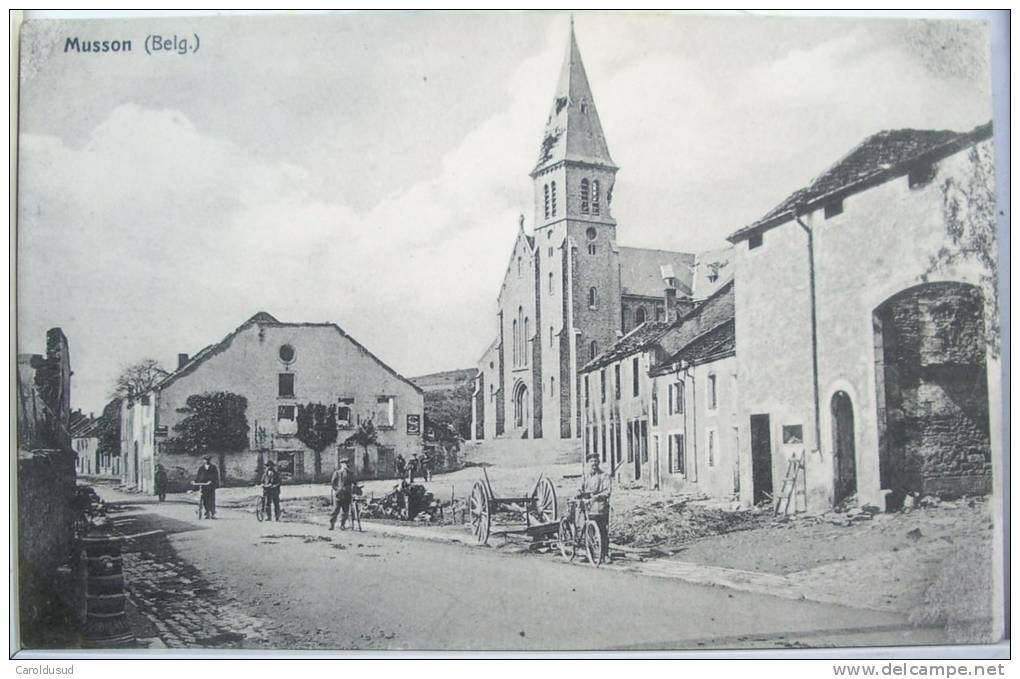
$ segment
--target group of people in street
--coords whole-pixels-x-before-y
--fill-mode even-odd
[[[405,479],[410,483],[414,483],[416,478],[420,477],[426,482],[431,481],[433,473],[433,461],[427,452],[423,452],[420,457],[417,453],[413,453],[410,460],[406,461],[402,455],[398,454],[395,460],[396,475],[400,479]]]

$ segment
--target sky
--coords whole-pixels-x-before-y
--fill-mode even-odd
[[[521,215],[532,227],[531,178],[568,38],[568,15],[555,13],[390,13],[29,22],[22,31],[17,238],[18,351],[43,352],[46,329],[59,325],[68,337],[72,366],[72,406],[99,414],[122,367],[150,357],[173,369],[177,353],[192,353],[219,340],[260,310],[286,322],[334,322],[406,377],[474,365],[494,336],[496,300]],[[577,38],[617,174],[613,208],[620,245],[694,251],[724,246],[727,235],[753,221],[876,131],[904,127],[968,130],[991,119],[989,48],[986,27],[976,22],[859,19],[580,13],[575,16]],[[131,53],[80,54],[63,50],[66,38],[133,41]],[[200,38],[196,52],[145,54],[145,36]]]

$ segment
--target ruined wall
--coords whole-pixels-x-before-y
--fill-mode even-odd
[[[987,384],[982,296],[978,288],[948,283],[921,286],[905,293],[885,304],[878,314],[882,337],[885,408],[885,430],[880,453],[880,475],[883,487],[893,490],[897,503],[905,491],[948,496],[989,492],[991,487],[991,454],[989,444]]]

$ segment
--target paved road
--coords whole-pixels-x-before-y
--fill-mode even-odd
[[[898,615],[785,599],[568,564],[548,555],[509,554],[482,547],[451,545],[398,537],[335,531],[304,523],[257,523],[250,513],[222,509],[218,521],[197,521],[193,504],[163,503],[102,489],[101,493],[124,504],[112,515],[119,533],[138,536],[127,542],[125,565],[135,603],[154,622],[167,646],[318,649],[564,649],[758,647],[940,643],[938,631],[912,628]]]

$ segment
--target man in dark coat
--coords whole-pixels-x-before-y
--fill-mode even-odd
[[[201,492],[201,506],[204,508],[205,519],[215,519],[215,493],[216,489],[219,485],[219,470],[211,461],[211,456],[205,455],[203,464],[199,467],[194,483],[200,486]]]
[[[274,461],[268,461],[261,482],[263,490],[264,502],[266,518],[269,519],[272,510],[275,510],[275,520],[280,521],[280,499],[281,477],[275,466]]]
[[[413,484],[420,471],[420,462],[417,453],[413,453],[408,464],[408,477],[409,483]]]
[[[154,481],[155,483],[155,493],[157,494],[159,502],[165,501],[168,482],[168,476],[166,471],[162,464],[157,464]]]
[[[404,479],[406,472],[406,463],[405,459],[401,454],[397,454],[395,461],[395,466],[396,474],[397,478]]]
[[[335,498],[334,508],[330,517],[330,530],[334,530],[337,517],[342,512],[340,527],[344,531],[349,514],[353,493],[353,475],[349,469],[349,461],[345,458],[339,461],[339,467],[334,473],[331,479],[331,485]]]

